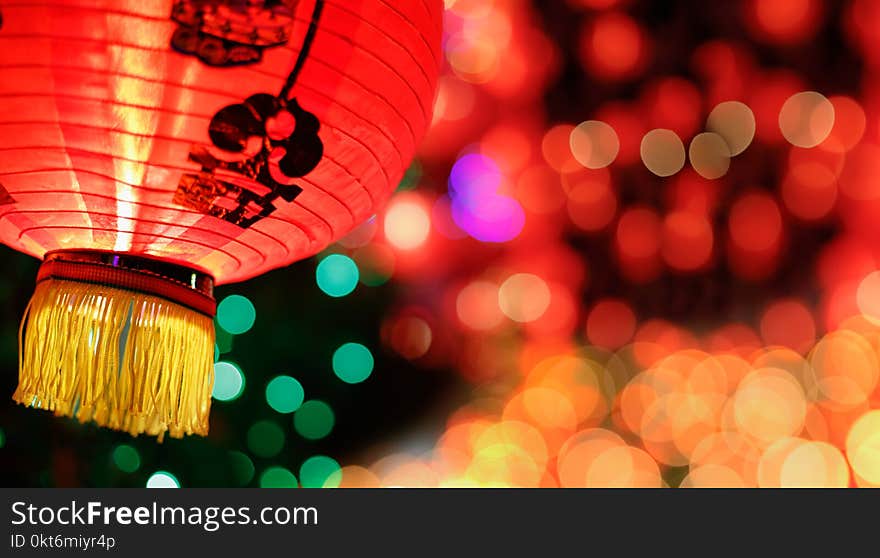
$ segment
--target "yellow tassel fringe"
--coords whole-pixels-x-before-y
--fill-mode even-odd
[[[19,385],[12,399],[21,404],[51,411],[60,416],[74,417],[83,423],[93,421],[99,425],[136,435],[143,433],[163,438],[166,432],[177,439],[189,434],[207,435],[213,380],[214,330],[211,318],[161,298],[101,285],[49,279],[39,282],[22,321],[19,337],[20,350]]]

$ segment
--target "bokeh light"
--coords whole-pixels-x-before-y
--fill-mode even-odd
[[[361,344],[357,343],[346,343],[341,346],[333,353],[332,360],[332,368],[337,377],[343,381],[350,384],[355,384],[363,382],[370,376],[373,371],[374,365],[374,359],[372,354],[368,348]]]
[[[731,151],[725,139],[717,133],[705,132],[694,137],[691,142],[688,155],[692,166],[699,175],[708,179],[717,179],[723,177],[727,172],[730,166]]]
[[[265,393],[266,400],[269,406],[276,411],[283,414],[287,414],[295,412],[303,403],[305,396],[304,388],[299,381],[292,377],[283,375],[273,378],[267,385]]]
[[[592,344],[608,349],[617,349],[628,343],[634,335],[636,326],[636,317],[633,311],[625,301],[614,299],[605,299],[597,303],[590,312],[587,321],[587,337]]]
[[[709,263],[713,253],[714,241],[714,234],[711,224],[705,215],[690,211],[675,211],[666,216],[663,223],[662,238],[662,253],[664,261],[671,269],[683,272],[689,272],[701,269]]]
[[[498,305],[503,313],[509,318],[517,322],[529,322],[534,321],[541,317],[550,305],[550,291],[546,282],[536,275],[525,273],[519,273],[508,277],[501,285],[498,290]]]
[[[606,167],[614,161],[619,151],[620,145],[618,137],[613,128],[602,121],[589,120],[582,123],[573,129],[570,136],[570,145],[572,153],[575,159],[586,168],[595,169]]]
[[[146,483],[146,488],[180,488],[180,484],[177,478],[173,474],[166,471],[157,471],[150,476]]]
[[[706,125],[706,129],[722,137],[726,143],[731,156],[736,156],[744,152],[752,142],[755,134],[756,125],[754,115],[751,109],[743,103],[738,101],[726,101],[715,106],[709,114]]]
[[[639,73],[646,61],[649,50],[646,37],[639,24],[626,14],[614,11],[609,11],[602,14],[590,22],[581,34],[580,57],[584,66],[592,76],[602,81],[618,81],[630,79]]]
[[[525,224],[525,215],[521,205],[513,198],[498,192],[503,180],[500,168],[492,159],[484,155],[468,154],[460,158],[453,167],[449,176],[449,195],[451,199],[451,215],[456,225],[478,241],[499,243],[509,241],[519,235]]]
[[[385,339],[392,349],[405,358],[411,360],[420,358],[427,354],[432,345],[434,335],[429,323],[420,317],[414,316],[402,316],[395,319],[383,329]]]
[[[341,254],[331,254],[324,258],[318,265],[316,271],[316,279],[319,287],[326,295],[337,298],[343,297],[353,292],[357,285],[360,275],[357,264],[349,257]]]
[[[728,222],[731,238],[736,245],[746,250],[753,251],[759,251],[768,249],[778,242],[782,231],[782,218],[777,204],[774,199],[763,193],[751,192],[740,197],[733,205]]]
[[[875,486],[880,486],[880,410],[873,410],[865,414],[855,421],[846,438],[846,454],[855,474],[866,483]]]
[[[653,129],[642,138],[641,147],[641,158],[646,167],[653,173],[661,177],[666,177],[674,175],[684,167],[686,157],[684,145],[676,133],[667,129]]]
[[[429,235],[431,227],[430,217],[426,209],[414,201],[401,200],[391,204],[385,215],[384,224],[385,235],[390,243],[401,250],[412,250],[418,248],[424,244]]]
[[[807,40],[815,34],[821,22],[823,4],[822,0],[787,0],[783,1],[765,0],[747,0],[744,4],[754,34],[758,39],[771,43],[786,45],[801,44]]]
[[[333,429],[335,422],[335,416],[331,407],[324,402],[319,400],[311,400],[306,402],[295,412],[293,421],[294,427],[297,433],[303,437],[310,440],[317,440],[328,436]]]
[[[300,469],[300,479],[303,488],[336,488],[342,483],[342,471],[338,462],[330,457],[320,455],[311,457],[304,461]]]
[[[229,461],[232,469],[236,484],[239,486],[246,486],[250,484],[254,477],[255,471],[255,467],[251,458],[241,451],[231,451],[229,454]]]
[[[266,469],[260,474],[259,485],[262,488],[298,488],[298,483],[295,475],[286,468],[275,466]]]
[[[779,125],[785,138],[792,144],[799,147],[812,148],[822,143],[830,135],[835,119],[834,107],[824,95],[811,91],[797,93],[786,100],[779,115]]]
[[[132,473],[138,470],[141,464],[140,453],[133,447],[126,444],[119,444],[113,451],[112,457],[115,467],[124,473]]]
[[[250,300],[243,296],[239,295],[230,295],[223,299],[217,306],[217,321],[224,330],[234,335],[239,335],[247,332],[253,327],[256,317],[256,311],[254,306]]]
[[[256,456],[264,458],[270,458],[279,454],[284,446],[285,442],[285,434],[281,427],[275,422],[268,420],[263,420],[255,423],[248,429],[246,440],[248,449]]]
[[[789,347],[800,353],[805,353],[813,346],[816,336],[816,328],[813,317],[808,308],[804,303],[795,299],[783,299],[775,302],[767,307],[761,319],[760,325],[761,335],[767,345],[777,345]]]
[[[504,318],[499,302],[499,286],[489,281],[474,281],[463,288],[459,293],[456,299],[456,307],[457,315],[463,324],[475,330],[489,330],[499,325]]]
[[[213,398],[219,401],[228,402],[233,401],[239,398],[245,389],[245,376],[239,367],[234,363],[223,361],[219,361],[214,364],[214,381],[212,395]]]

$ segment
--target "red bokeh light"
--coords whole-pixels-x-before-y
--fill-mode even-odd
[[[761,319],[761,334],[766,344],[771,345],[778,345],[792,348],[800,352],[804,353],[810,349],[815,341],[816,335],[816,328],[812,314],[803,302],[793,299],[785,299],[770,304],[765,310]]]
[[[756,77],[755,83],[761,85],[751,89],[748,103],[754,114],[756,122],[756,138],[771,145],[780,143],[784,141],[779,124],[779,116],[783,105],[788,98],[805,88],[803,82],[798,75],[788,71],[777,70],[771,72],[767,72]]]
[[[691,169],[685,169],[670,179],[670,183],[666,189],[666,206],[672,211],[688,211],[702,214],[708,217],[712,217],[719,203],[723,182],[703,178]]]
[[[676,211],[666,216],[663,223],[662,242],[662,251],[663,259],[669,267],[675,270],[685,272],[695,271],[705,267],[709,262],[713,253],[714,235],[711,224],[705,214],[688,211]]]
[[[676,77],[668,77],[656,81],[646,86],[642,100],[643,110],[650,128],[660,128],[669,129],[686,138],[695,134],[702,123],[702,99],[699,89],[692,83],[684,79]]]
[[[619,12],[607,12],[598,16],[587,24],[580,36],[580,52],[581,60],[586,70],[597,79],[612,82],[626,80],[636,76],[643,69],[646,62],[648,49],[648,38],[637,22],[627,15]]]
[[[777,203],[773,197],[763,192],[750,192],[740,197],[731,208],[728,220],[729,242],[728,258],[733,271],[744,279],[755,280],[764,279],[775,271],[777,264],[777,256],[782,244],[783,223]]]
[[[823,6],[821,0],[750,0],[745,3],[746,19],[755,37],[766,42],[782,45],[790,45],[803,43],[814,35],[822,22]]]
[[[695,71],[703,80],[706,84],[706,96],[709,105],[713,106],[723,101],[738,100],[743,100],[748,92],[747,86],[754,68],[754,61],[748,51],[741,45],[720,40],[714,40],[702,44],[694,53],[692,63]]]
[[[627,210],[622,214],[617,224],[616,235],[616,246],[622,273],[630,280],[637,283],[647,282],[657,277],[661,271],[660,258],[662,223],[656,211],[647,207],[635,207]]]
[[[608,349],[617,349],[628,343],[632,339],[636,326],[636,317],[630,306],[623,299],[602,299],[591,309],[587,320],[586,329],[587,339],[594,345]]]
[[[628,165],[640,162],[640,149],[641,139],[647,130],[644,121],[640,118],[637,110],[628,104],[620,102],[610,102],[601,106],[596,113],[596,119],[604,122],[611,126],[616,132],[620,143],[618,154],[615,161],[615,165]]]
[[[751,192],[740,197],[734,204],[730,212],[728,225],[731,239],[737,247],[750,252],[761,252],[769,250],[780,241],[782,230],[782,221],[780,212],[777,204],[773,197],[763,192]]]

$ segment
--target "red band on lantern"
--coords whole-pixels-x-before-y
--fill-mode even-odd
[[[136,257],[130,255],[88,251],[61,251],[48,254],[38,272],[37,283],[49,279],[67,280],[106,285],[161,297],[211,317],[216,315],[216,302],[213,296],[213,279],[208,275],[186,267],[146,258]]]

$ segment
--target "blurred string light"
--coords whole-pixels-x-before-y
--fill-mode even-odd
[[[329,296],[336,298],[343,297],[353,292],[358,283],[360,275],[357,264],[349,257],[341,254],[330,254],[322,259],[316,268],[316,280],[320,289]]]
[[[405,358],[412,360],[418,359],[427,354],[433,343],[433,332],[429,323],[421,317],[413,315],[398,315],[393,317],[384,324],[382,330],[383,339],[396,352]]]
[[[551,301],[551,293],[545,281],[536,275],[525,273],[519,273],[511,276],[502,283],[498,290],[498,304],[503,314],[515,322],[532,322],[541,317],[547,310]]]
[[[694,169],[706,179],[718,179],[725,175],[731,164],[731,158],[742,153],[751,143],[755,134],[756,126],[754,114],[748,106],[738,101],[726,101],[715,106],[707,118],[706,131],[692,136],[687,154],[680,137],[674,130],[658,128],[650,131],[641,138],[640,154],[643,164],[653,173],[661,177],[669,177],[679,172],[689,157]],[[612,164],[620,151],[620,141],[614,128],[604,121],[588,120],[577,126],[558,125],[546,133],[543,143],[543,152],[548,163],[560,172],[566,171],[569,155],[585,168],[600,169]],[[779,115],[779,128],[787,141],[796,147],[812,148],[822,144],[830,137],[835,125],[835,104],[819,93],[806,91],[791,95],[782,106]],[[850,120],[856,123],[852,131],[838,132],[843,137],[850,133],[856,140],[847,139],[847,144],[857,142],[863,132],[861,108],[846,97],[839,97],[840,110],[850,111]],[[561,148],[562,136],[568,134],[570,152]]]
[[[326,456],[319,455],[311,457],[304,461],[300,468],[300,479],[303,488],[335,488],[340,485],[342,476],[340,464],[335,460]]]
[[[816,304],[801,292],[760,303],[746,322],[719,323],[713,330],[696,332],[658,318],[646,320],[640,287],[660,280],[665,287],[687,273],[699,286],[720,269],[751,283],[772,277],[793,234],[792,220],[807,226],[832,222],[853,228],[855,211],[863,215],[858,234],[874,229],[868,203],[880,199],[874,119],[854,98],[805,93],[805,82],[793,71],[763,69],[747,45],[717,39],[697,46],[690,61],[696,79],[662,75],[637,82],[655,54],[649,29],[621,10],[620,0],[569,0],[569,4],[586,10],[578,44],[580,61],[591,80],[627,87],[634,95],[605,102],[583,124],[545,123],[540,115],[481,124],[477,111],[490,107],[523,115],[529,112],[497,89],[499,51],[512,60],[503,67],[516,71],[514,44],[531,17],[523,4],[448,0],[446,56],[452,70],[441,80],[435,124],[438,130],[451,120],[471,145],[461,151],[449,175],[448,195],[438,197],[429,214],[432,227],[445,239],[473,238],[506,245],[473,252],[480,264],[451,272],[441,309],[429,308],[421,318],[401,312],[383,322],[383,342],[395,331],[455,330],[460,347],[449,359],[475,384],[473,400],[450,416],[445,429],[430,451],[392,453],[369,467],[343,466],[341,486],[677,486],[868,486],[877,474],[876,446],[878,386],[878,311],[874,306],[876,254],[864,240],[844,239],[823,249],[819,267],[824,299]],[[818,0],[773,3],[748,0],[739,4],[752,35],[769,44],[802,45],[816,34],[825,3]],[[608,251],[608,263],[576,258],[584,269],[580,282],[565,259],[548,257],[572,235]],[[862,0],[857,0],[846,16],[859,49],[876,62],[877,41]],[[732,184],[770,158],[779,162],[780,183]],[[480,210],[507,196],[528,216],[516,234],[507,234],[506,209]],[[651,180],[647,188],[628,171],[637,164],[664,180]],[[567,306],[573,325],[565,334],[552,329]],[[601,292],[586,309],[572,301]],[[488,40],[495,25],[501,32],[497,46]],[[544,92],[537,81],[526,87],[537,95]],[[868,320],[846,321],[860,309]],[[759,153],[738,160],[751,147]]]
[[[570,145],[572,153],[576,160],[586,168],[595,169],[606,167],[614,161],[618,154],[620,147],[619,139],[613,128],[606,123],[594,120],[590,120],[582,123],[573,129],[570,136]]]
[[[754,114],[748,106],[738,101],[726,101],[715,106],[707,118],[706,129],[710,132],[717,134],[723,138],[729,150],[731,157],[738,155],[745,151],[751,143],[754,137],[756,124]]]
[[[277,376],[271,380],[267,385],[265,393],[266,400],[269,406],[276,411],[283,414],[287,414],[292,413],[299,409],[303,402],[305,397],[305,393],[303,388],[299,381],[292,377],[288,376]]]
[[[651,172],[661,177],[667,177],[673,175],[682,169],[685,163],[685,151],[683,143],[676,133],[667,129],[656,129],[649,132],[642,138],[641,149],[642,161]]]
[[[180,488],[180,484],[177,478],[173,474],[166,471],[157,471],[148,478],[146,485],[147,488]]]
[[[254,479],[255,469],[252,459],[244,453],[239,451],[230,451],[228,458],[231,466],[235,481],[238,486],[247,486]]]
[[[140,468],[141,462],[140,455],[134,447],[126,444],[121,444],[115,447],[112,454],[113,462],[117,469],[126,473],[132,473],[136,471]]]
[[[607,11],[588,21],[580,37],[580,47],[579,51],[581,62],[589,74],[600,81],[611,82],[625,81],[635,77],[646,63],[650,51],[646,34],[639,24],[628,15],[615,11]]]
[[[255,308],[251,301],[245,297],[240,295],[230,295],[223,299],[217,306],[217,321],[224,330],[234,335],[244,334],[253,327],[256,317],[256,313]]]
[[[302,404],[300,408],[295,412],[293,422],[296,432],[304,438],[311,440],[316,440],[321,439],[329,435],[333,428],[335,423],[335,416],[330,406],[325,402],[318,400],[309,400]]]
[[[810,148],[818,146],[829,136],[834,124],[834,107],[826,97],[816,92],[808,91],[798,93],[787,99],[783,105],[779,115],[779,126],[786,139],[792,144],[799,147]]]
[[[283,448],[285,443],[285,436],[284,432],[280,426],[274,422],[269,420],[265,420],[254,423],[247,432],[246,441],[248,449],[256,456],[264,458],[270,458],[279,454]]]
[[[541,152],[545,161],[551,168],[559,173],[566,171],[576,160],[572,152],[571,138],[575,131],[575,127],[569,124],[558,124],[547,130],[542,139],[541,144]]]
[[[788,0],[784,2],[770,2],[762,0],[745,0],[742,4],[745,17],[753,36],[757,39],[768,43],[780,45],[794,45],[803,43],[815,35],[822,21],[823,4],[822,0]]]
[[[233,401],[239,398],[243,392],[245,387],[245,378],[243,373],[239,367],[234,363],[223,361],[219,361],[214,364],[214,381],[212,395],[213,398],[219,401],[228,402]]]
[[[723,177],[730,167],[731,151],[725,139],[720,135],[709,132],[697,134],[692,140],[688,152],[688,156],[695,171],[701,176],[708,179],[717,179]]]
[[[403,250],[413,250],[422,246],[428,238],[431,228],[430,217],[426,208],[415,199],[408,199],[403,196],[398,196],[396,200],[391,203],[385,214],[384,221],[385,236],[394,247]]]
[[[598,301],[589,312],[586,324],[586,335],[591,344],[609,350],[615,350],[629,343],[636,331],[636,317],[630,306],[622,300],[608,298]]]
[[[260,474],[259,484],[261,488],[298,488],[297,480],[294,474],[287,469],[279,466],[274,466],[266,469]]]
[[[880,488],[880,410],[875,410],[864,414],[854,423],[847,436],[846,443],[846,452],[855,474],[858,486]]]
[[[482,486],[665,487],[664,472],[673,468],[688,467],[680,487],[818,487],[877,486],[880,476],[880,411],[865,411],[865,406],[880,388],[880,362],[876,348],[864,338],[880,339],[880,327],[857,317],[843,329],[818,339],[805,354],[774,344],[742,357],[735,346],[715,353],[703,352],[693,342],[675,338],[672,327],[645,324],[634,336],[630,326],[611,342],[620,347],[612,353],[583,348],[580,352],[550,356],[534,364],[506,398],[482,407],[477,401],[451,417],[449,425],[428,457],[400,454],[380,460],[371,469],[372,477],[360,468],[342,468],[341,486]],[[610,300],[597,305],[593,313],[607,313],[606,320],[623,320],[628,311],[623,303]],[[839,419],[842,409],[854,412],[849,421]]]
[[[332,357],[332,368],[337,377],[343,381],[350,384],[356,384],[365,381],[372,373],[374,366],[374,359],[369,349],[363,345],[358,343],[347,343],[337,348]]]
[[[455,224],[475,239],[485,242],[507,242],[519,235],[525,224],[525,215],[521,206],[514,198],[498,193],[503,177],[496,163],[490,158],[480,154],[468,154],[461,157],[453,167],[449,179],[449,194],[451,201],[451,212]]]
[[[490,330],[503,322],[504,316],[499,305],[499,286],[489,281],[474,281],[463,288],[459,293],[456,300],[456,308],[457,316],[463,324],[475,330]]]

